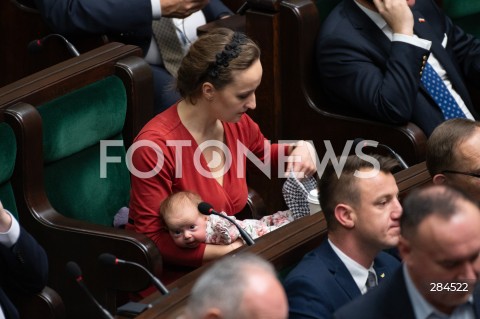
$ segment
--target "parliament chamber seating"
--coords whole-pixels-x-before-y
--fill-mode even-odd
[[[256,92],[257,108],[249,113],[258,124],[266,137],[272,141],[285,140],[310,140],[314,142],[320,162],[326,151],[324,140],[330,142],[336,155],[341,155],[347,141],[358,138],[371,139],[390,146],[410,165],[418,163],[425,159],[426,136],[413,122],[402,126],[396,126],[359,118],[353,115],[339,114],[329,106],[315,77],[316,68],[314,58],[315,39],[322,20],[339,0],[321,0],[318,4],[322,11],[318,11],[316,1],[308,0],[247,0],[249,8],[245,14],[245,32],[258,43],[262,51],[261,60],[263,68],[262,82]],[[281,192],[283,179],[270,179],[260,174],[251,174],[251,184],[264,199],[270,212],[285,209],[285,203],[277,194]]]
[[[314,2],[310,0],[287,0],[280,3],[280,42],[282,82],[283,124],[283,136],[289,138],[310,139],[314,141],[319,156],[323,155],[326,149],[323,141],[327,140],[331,142],[336,154],[341,154],[347,140],[352,140],[359,138],[377,141],[390,146],[410,165],[418,163],[425,159],[426,136],[415,124],[409,123],[401,126],[397,125],[391,125],[375,121],[363,119],[351,114],[341,114],[331,107],[323,94],[322,89],[316,76],[315,50],[316,36],[321,26],[321,22],[317,8]]]
[[[228,255],[236,255],[242,252],[250,252],[259,255],[272,263],[276,270],[279,277],[283,278],[301,259],[307,253],[319,245],[327,236],[326,223],[322,212],[298,219],[276,230],[256,239],[254,246],[244,246]],[[191,290],[196,280],[212,264],[207,264],[183,277],[166,288],[177,288],[165,297],[156,292],[142,301],[144,303],[149,303],[154,306],[135,318],[139,319],[162,318],[174,319],[181,315],[189,296]],[[414,189],[431,184],[431,180],[424,161],[394,174],[400,193],[401,200]]]
[[[53,33],[34,6],[33,0],[0,0],[0,19],[1,23],[0,34],[2,41],[0,48],[0,87],[13,82],[48,67],[68,59],[72,56],[68,51],[65,44],[57,37],[53,37],[46,41],[43,47],[36,52],[30,52],[27,48],[31,41],[42,38]],[[80,53],[86,52],[92,49],[100,46],[108,42],[108,38],[101,36],[90,36],[82,38],[69,39],[76,47]]]
[[[63,297],[68,318],[92,318],[99,314],[72,277],[66,274],[65,266],[68,261],[75,261],[80,265],[86,283],[99,302],[112,312],[127,299],[127,292],[137,292],[149,286],[150,278],[138,269],[124,264],[114,269],[100,265],[97,261],[99,255],[106,252],[114,254],[120,258],[139,263],[157,275],[162,271],[161,257],[154,243],[144,235],[111,226],[114,214],[123,206],[128,206],[130,182],[130,175],[125,163],[125,153],[136,135],[153,113],[153,87],[151,70],[142,57],[138,47],[113,42],[101,47],[41,71],[4,87],[0,89],[0,109],[5,111],[5,116],[14,129],[18,146],[18,155],[12,181],[19,215],[23,225],[44,247],[49,257],[50,271],[50,285]],[[113,140],[124,143],[124,147],[109,147],[107,155],[121,157],[121,163],[107,163],[107,178],[100,178],[100,144],[101,140]]]
[[[0,109],[0,200],[6,210],[7,208],[22,225],[23,221],[19,219],[14,192],[12,186],[12,179],[17,153],[17,146],[15,136],[11,127],[4,122],[4,117]],[[30,319],[58,319],[65,318],[65,308],[61,296],[54,290],[47,286],[39,293],[32,295],[20,295],[10,296],[19,311],[21,318]]]

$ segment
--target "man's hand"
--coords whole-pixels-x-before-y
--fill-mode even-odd
[[[0,200],[0,232],[6,232],[10,229],[12,221],[12,219],[11,215],[7,213],[3,207],[3,206]]]
[[[409,6],[409,2],[405,0],[373,0],[374,4],[376,7],[380,15],[383,17],[394,33],[397,33],[411,36],[413,33],[413,29],[414,21],[412,12]]]
[[[161,3],[162,17],[179,18],[185,18],[197,11],[201,10],[208,4],[209,0],[163,0],[159,3]]]

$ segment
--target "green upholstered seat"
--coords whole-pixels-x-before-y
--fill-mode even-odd
[[[124,160],[126,151],[124,147],[109,147],[107,156],[119,156],[123,159],[121,163],[107,163],[107,178],[100,178],[100,141],[105,140],[121,140],[123,126],[125,121],[127,105],[125,88],[121,80],[115,76],[111,76],[64,95],[38,107],[43,123],[43,145],[45,184],[47,195],[53,207],[60,213],[68,217],[108,226],[112,226],[114,214],[123,206],[128,206],[130,184],[129,173]]]
[[[472,34],[476,36],[476,37],[480,37],[480,25],[478,21],[480,17],[480,2],[472,0],[442,0],[442,7],[447,14],[451,17],[453,21],[461,27],[467,32]]]
[[[18,214],[11,182],[11,178],[14,169],[16,156],[16,140],[12,129],[5,123],[0,123],[0,199],[5,209],[9,210],[18,220]]]

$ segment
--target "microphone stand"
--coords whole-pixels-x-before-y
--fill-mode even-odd
[[[225,215],[218,213],[212,209],[210,212],[210,213],[221,217],[226,219],[231,223],[236,226],[236,227],[239,231],[242,238],[244,239],[248,246],[251,246],[255,244],[255,242],[252,237],[231,218]]]

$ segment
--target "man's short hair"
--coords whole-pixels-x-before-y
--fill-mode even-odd
[[[200,318],[205,314],[208,309],[213,307],[220,309],[224,318],[232,318],[243,317],[239,313],[244,294],[248,293],[249,285],[249,274],[257,273],[260,269],[276,278],[275,270],[272,265],[267,261],[256,255],[249,253],[241,253],[234,256],[227,256],[214,263],[207,271],[202,274],[193,287],[187,304],[186,311],[190,316],[190,318]]]
[[[459,202],[464,201],[468,201],[475,205],[474,201],[462,192],[447,185],[435,185],[423,188],[415,189],[407,196],[403,202],[403,213],[400,220],[401,235],[408,239],[416,234],[419,224],[430,215],[436,215],[447,220],[459,210]]]
[[[480,127],[480,123],[469,119],[461,118],[456,118],[445,121],[434,129],[427,142],[426,159],[426,165],[432,177],[435,175],[440,173],[445,170],[457,170],[458,161],[455,156],[458,145],[473,135],[476,129]]]
[[[360,198],[360,194],[357,187],[356,182],[360,177],[353,176],[356,171],[373,169],[375,168],[373,163],[355,155],[351,155],[346,158],[345,164],[338,177],[334,166],[331,162],[327,165],[318,184],[320,202],[327,224],[329,230],[334,230],[338,224],[335,218],[334,213],[335,208],[338,204],[343,203],[351,205],[355,205],[359,204]],[[398,161],[392,158],[376,155],[369,155],[369,157],[375,159],[379,164],[379,171],[386,173],[391,173],[394,168],[399,166]],[[339,162],[342,160],[339,157]]]

